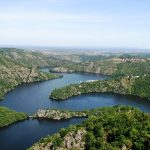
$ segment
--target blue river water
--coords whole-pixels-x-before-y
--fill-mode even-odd
[[[77,110],[82,110],[95,108],[107,106],[122,105],[129,105],[138,107],[146,112],[150,112],[150,101],[142,99],[137,97],[131,96],[124,96],[110,93],[106,94],[87,94],[73,97],[65,101],[54,101],[48,98],[50,94],[55,88],[59,88],[71,84],[76,83],[80,83],[81,81],[94,80],[99,80],[110,79],[106,76],[98,75],[94,74],[82,73],[73,73],[69,74],[63,74],[63,78],[41,82],[21,85],[14,90],[10,92],[6,95],[4,100],[0,102],[0,106],[5,106],[14,110],[24,112],[31,114],[35,112],[39,109],[54,108],[62,109]],[[23,150],[29,147],[34,143],[38,141],[40,138],[50,134],[50,135],[56,132],[63,127],[67,127],[71,124],[81,123],[84,119],[82,118],[73,118],[73,119],[61,121],[39,120],[31,120],[31,119],[16,123],[4,128],[0,129],[0,150],[11,150],[9,149],[18,150]],[[48,72],[48,69],[42,69],[42,71]]]

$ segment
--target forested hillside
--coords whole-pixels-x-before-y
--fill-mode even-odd
[[[59,67],[55,67],[50,71],[55,72],[63,72],[65,69],[66,71],[67,72],[84,72],[101,74],[105,75],[109,75],[113,77],[120,77],[130,75],[139,75],[150,74],[150,62],[148,59],[144,58],[134,58],[128,56],[128,58],[121,57],[117,57],[108,59],[104,59],[97,61],[89,61],[78,63],[63,64]],[[64,69],[61,68],[63,67]]]
[[[64,100],[70,97],[77,95],[89,93],[93,93],[102,92],[102,93],[111,92],[126,95],[133,95],[138,96],[144,98],[150,99],[150,91],[149,93],[150,85],[150,75],[145,75],[141,76],[131,76],[115,79],[111,80],[97,81],[85,82],[78,84],[74,84],[58,89],[56,89],[51,93],[50,98],[58,100]]]
[[[62,76],[41,72],[38,68],[47,67],[51,68],[51,72],[87,72],[107,75],[111,76],[110,80],[81,82],[80,84],[74,84],[58,89],[56,89],[51,93],[50,98],[57,100],[64,100],[70,97],[77,95],[89,93],[102,92],[102,93],[109,92],[126,95],[135,95],[146,99],[150,99],[150,58],[144,54],[140,56],[126,55],[101,55],[97,56],[68,54],[64,55],[41,52],[26,51],[18,49],[8,49],[0,49],[0,99],[4,98],[5,93],[15,88],[17,85],[25,83],[35,82],[57,78]],[[61,129],[60,132],[42,139],[30,148],[32,150],[41,150],[50,149],[54,150],[77,149],[81,150],[85,149],[93,150],[98,149],[111,150],[144,150],[150,147],[150,118],[149,114],[144,113],[137,109],[132,107],[118,106],[113,107],[81,111],[76,111],[49,109],[45,110],[41,109],[32,115],[33,119],[52,119],[57,120],[70,119],[74,117],[88,117],[82,124],[70,127],[66,129]],[[26,114],[17,112],[1,106],[0,111],[0,127],[6,126],[14,122],[29,118]]]
[[[15,111],[4,107],[0,107],[0,128],[6,126],[15,122],[23,120],[27,118],[28,116],[28,115],[24,113],[18,112]]]
[[[4,96],[4,94],[11,90],[16,86],[22,83],[27,83],[45,80],[58,78],[59,76],[57,75],[41,72],[36,68],[34,67],[41,67],[49,65],[46,59],[42,59],[43,57],[43,56],[37,53],[27,52],[21,51],[23,50],[9,49],[1,49],[0,52],[0,98],[1,100]]]
[[[88,119],[79,125],[73,126],[66,129],[62,129],[57,133],[52,136],[50,136],[43,138],[37,143],[32,146],[29,150],[44,150],[48,149],[53,150],[64,150],[68,149],[87,150],[129,150],[133,149],[134,150],[149,150],[150,144],[150,115],[142,112],[136,108],[124,106],[116,106],[114,107],[107,107],[93,110],[91,114]]]

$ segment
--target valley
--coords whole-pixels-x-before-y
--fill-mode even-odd
[[[15,150],[22,149],[31,149],[35,150],[42,149],[88,149],[92,148],[101,149],[105,147],[108,149],[119,149],[123,148],[130,149],[145,149],[145,146],[149,146],[149,125],[150,99],[149,91],[150,87],[149,66],[149,61],[148,57],[142,54],[124,56],[124,54],[112,55],[104,54],[99,56],[72,54],[64,54],[54,53],[46,54],[42,52],[34,52],[17,49],[0,49],[0,72],[1,70],[0,87],[1,99],[3,99],[0,103],[0,109],[1,113],[0,117],[1,123],[0,134],[1,148],[4,150],[11,149]],[[142,124],[138,125],[141,120],[143,120]],[[72,141],[72,145],[68,144]],[[69,137],[71,140],[67,141]]]

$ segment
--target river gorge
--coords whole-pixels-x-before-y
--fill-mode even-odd
[[[137,107],[146,112],[150,112],[150,101],[138,97],[130,96],[124,96],[111,93],[103,94],[91,94],[81,95],[74,97],[70,98],[65,101],[56,101],[49,99],[49,95],[55,88],[59,88],[73,83],[80,83],[81,81],[94,80],[100,80],[109,79],[109,77],[101,75],[84,73],[72,73],[68,74],[64,73],[62,78],[41,82],[36,83],[24,84],[17,87],[6,95],[4,100],[0,102],[0,106],[5,106],[14,110],[28,113],[29,115],[34,113],[39,109],[55,108],[58,109],[81,110],[89,109],[107,106],[122,105],[129,105]],[[75,118],[68,120],[58,121],[42,120],[30,119],[16,123],[4,128],[0,128],[0,133],[1,149],[6,150],[12,149],[15,150],[21,149],[22,150],[26,149],[36,142],[41,138],[46,136],[46,135],[50,134],[50,135],[56,132],[63,127],[67,127],[71,124],[79,123],[85,119],[82,118]],[[48,72],[48,67],[40,70]]]

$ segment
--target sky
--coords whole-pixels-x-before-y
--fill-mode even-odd
[[[116,47],[133,48],[137,48],[150,49],[150,0],[0,0],[0,45],[11,45],[34,46],[52,46],[85,47]]]

